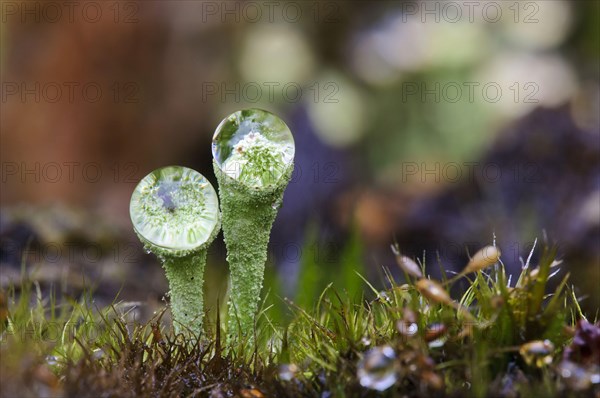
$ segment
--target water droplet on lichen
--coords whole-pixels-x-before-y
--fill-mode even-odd
[[[366,352],[363,359],[358,364],[357,376],[361,386],[379,391],[384,391],[393,385],[397,381],[396,360],[396,356],[394,350],[389,346],[376,347]]]
[[[255,109],[248,109],[236,112],[228,116],[219,124],[213,137],[212,150],[213,156],[218,166],[225,174],[249,187],[256,188],[261,188],[273,186],[280,180],[293,160],[295,151],[295,147],[293,137],[287,125],[278,117],[266,111]]]
[[[155,170],[142,179],[133,192],[130,204],[130,215],[135,230],[141,238],[149,244],[173,251],[194,249],[205,243],[209,238],[218,224],[219,208],[217,195],[211,184],[199,173],[191,169],[177,166],[170,166]]]

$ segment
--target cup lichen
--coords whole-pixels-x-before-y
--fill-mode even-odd
[[[276,116],[266,111],[255,109],[237,111],[224,119],[218,127],[213,138],[213,165],[218,182],[221,207],[223,215],[223,230],[227,251],[227,260],[230,266],[231,288],[230,292],[228,329],[230,337],[240,330],[244,336],[250,336],[254,326],[254,318],[258,309],[271,228],[283,199],[283,194],[293,171],[294,143],[292,134],[286,124]]]
[[[148,251],[154,253],[161,261],[169,281],[172,315],[176,333],[182,333],[196,337],[201,334],[203,313],[203,283],[207,249],[215,238],[220,228],[220,219],[218,197],[213,187],[200,173],[188,168],[177,166],[169,166],[155,170],[142,179],[133,192],[130,204],[130,216],[136,233]]]

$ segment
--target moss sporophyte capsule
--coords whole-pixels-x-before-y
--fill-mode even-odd
[[[216,236],[220,228],[220,218],[218,198],[214,188],[200,173],[188,168],[177,166],[170,166],[155,170],[142,179],[133,192],[130,204],[130,216],[136,233],[146,248],[157,256],[161,261],[169,281],[171,309],[176,333],[182,333],[194,337],[200,336],[202,329],[203,307],[203,283],[207,249]]]
[[[257,109],[249,109],[236,112],[228,116],[218,125],[212,142],[213,164],[218,183],[221,208],[223,215],[223,230],[231,276],[231,286],[228,315],[228,325],[230,337],[238,332],[248,337],[252,332],[261,292],[270,233],[272,225],[283,198],[283,194],[292,174],[295,148],[293,137],[287,125],[278,117],[266,111]]]

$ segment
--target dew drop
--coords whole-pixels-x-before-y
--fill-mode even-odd
[[[295,377],[299,370],[298,366],[294,364],[283,364],[279,366],[278,371],[279,378],[284,381],[290,381],[295,378]]]
[[[378,296],[378,300],[381,302],[390,302],[391,300],[387,292],[385,291],[381,291]]]
[[[429,348],[439,348],[444,346],[446,341],[446,338],[444,337],[440,337],[442,338],[439,338],[429,342],[428,345]]]
[[[56,356],[52,355],[48,355],[47,357],[46,355],[46,363],[51,366],[59,365],[58,364],[58,359]]]
[[[278,117],[269,112],[257,109],[246,109],[234,113],[225,118],[218,126],[213,137],[212,149],[213,157],[217,165],[225,174],[249,187],[257,189],[273,186],[280,180],[293,160],[295,151],[294,139],[287,125]]]
[[[376,347],[366,352],[363,359],[358,364],[357,376],[361,385],[367,388],[379,391],[383,391],[394,385],[397,380],[397,365],[395,351],[389,346]]]
[[[538,367],[542,367],[548,365],[552,363],[552,356],[554,349],[554,345],[548,340],[537,340],[526,343],[521,346],[519,351],[521,355],[525,361],[528,365],[534,365]]]
[[[417,323],[412,322],[414,323],[403,321],[405,320],[399,320],[397,324],[398,331],[403,335],[409,337],[414,336],[418,331],[418,327]]]
[[[217,195],[211,184],[199,173],[191,169],[178,166],[170,166],[155,170],[142,179],[133,192],[130,204],[130,215],[135,230],[147,245],[147,253],[154,246],[174,251],[195,249],[205,243],[209,238],[218,224],[219,208]]]
[[[99,348],[98,348],[94,350],[92,354],[92,359],[97,360],[98,360],[104,357],[105,354],[103,350]]]

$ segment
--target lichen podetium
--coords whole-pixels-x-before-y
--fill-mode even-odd
[[[292,135],[286,124],[276,116],[266,111],[255,109],[249,109],[236,112],[225,118],[217,128],[213,140],[213,163],[219,186],[219,193],[223,220],[223,229],[231,278],[231,287],[229,304],[228,333],[231,339],[239,329],[243,336],[251,337],[261,292],[271,228],[283,199],[283,194],[293,172],[294,144]]]
[[[148,250],[154,253],[161,261],[169,281],[172,315],[176,333],[183,333],[188,337],[199,337],[202,330],[203,306],[203,283],[207,249],[216,236],[220,228],[220,218],[217,194],[212,186],[200,173],[188,168],[177,166],[170,166],[155,170],[142,179],[132,194],[130,205],[130,213],[135,232]]]

